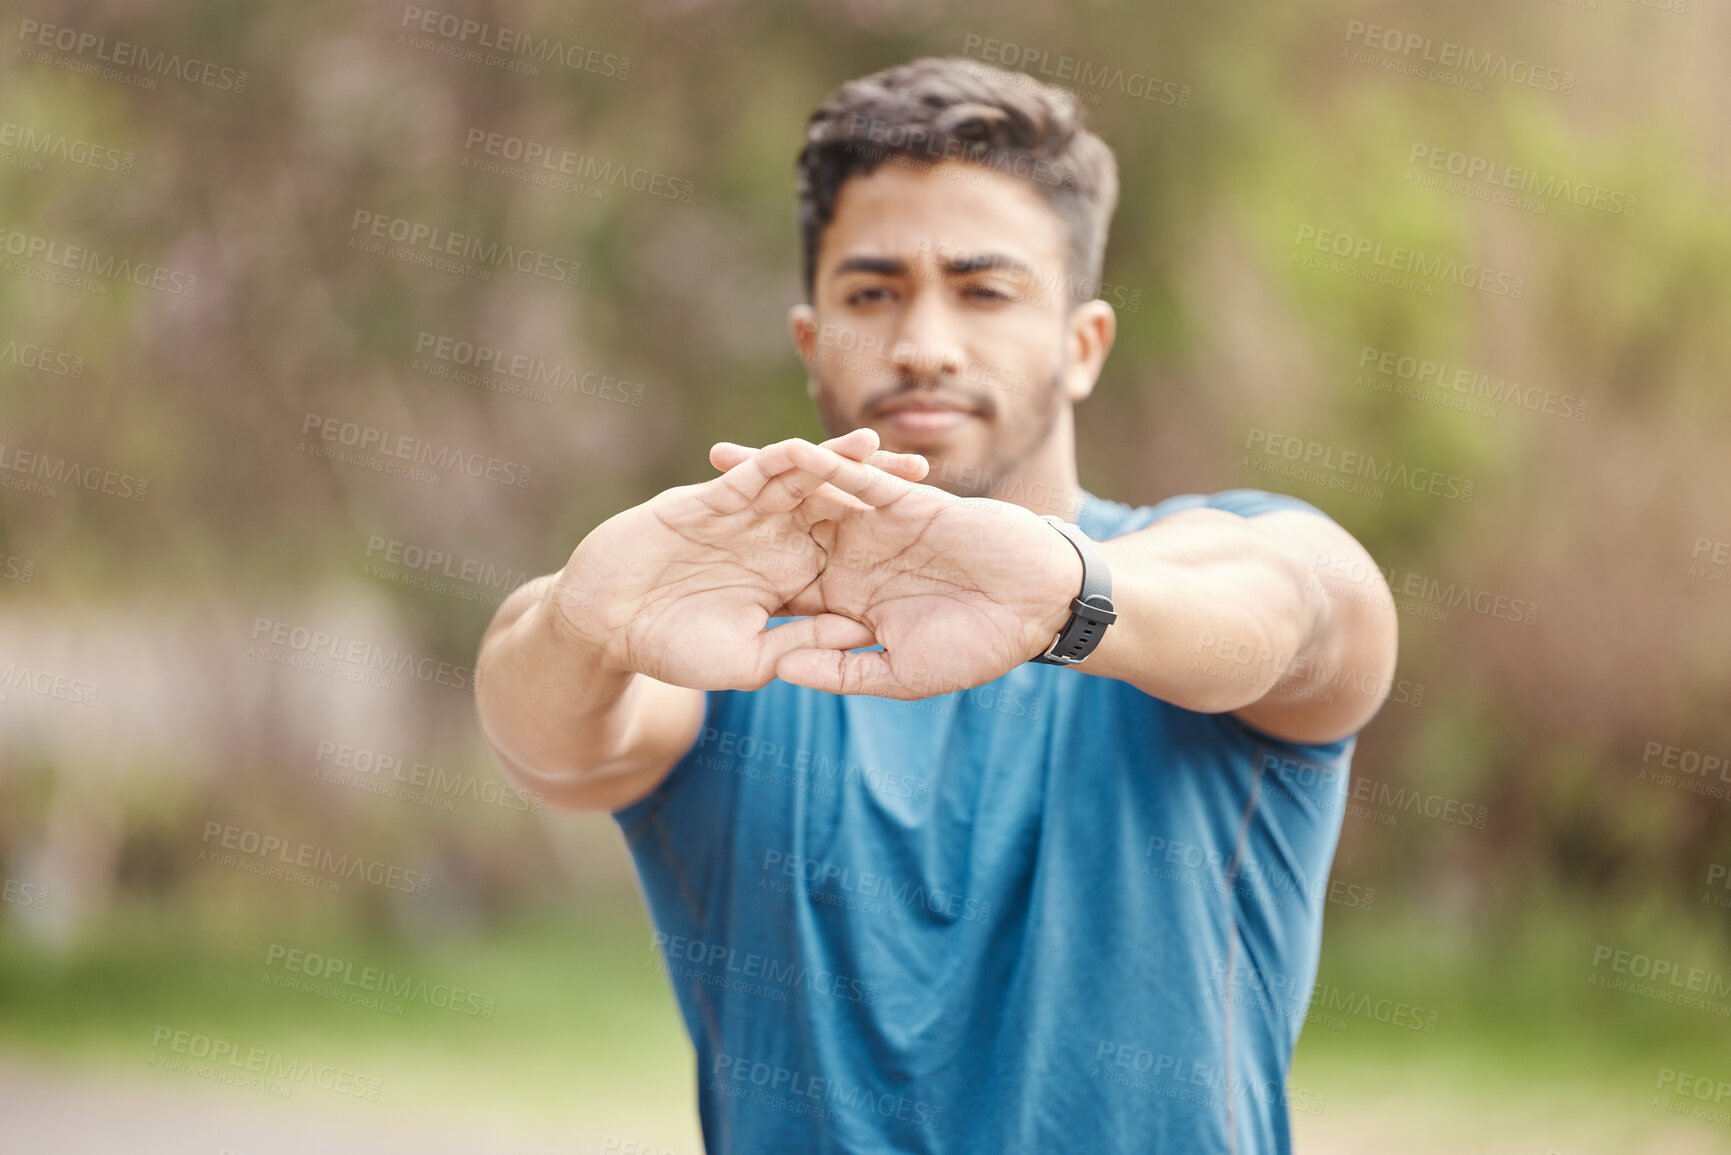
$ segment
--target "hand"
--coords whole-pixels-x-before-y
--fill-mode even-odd
[[[602,666],[696,689],[757,689],[771,680],[782,657],[801,647],[846,648],[873,644],[870,632],[862,623],[824,612],[766,631],[765,623],[822,570],[826,554],[812,536],[813,527],[864,508],[863,504],[825,479],[868,468],[885,477],[926,469],[895,454],[878,453],[876,433],[865,429],[817,446],[800,438],[783,441],[756,452],[709,482],[672,488],[601,523],[578,546],[549,594],[563,622],[599,652]]]
[[[814,537],[823,543],[827,559],[808,586],[787,600],[786,612],[813,615],[813,622],[838,616],[866,626],[884,652],[846,653],[856,642],[789,647],[776,660],[774,673],[784,681],[836,693],[859,693],[898,698],[924,697],[985,684],[1046,649],[1069,618],[1071,601],[1080,590],[1083,567],[1074,547],[1029,509],[993,499],[962,498],[864,464],[831,477],[833,487],[860,500],[865,508],[828,503],[815,510]],[[739,468],[753,450],[724,443],[711,451],[717,468]]]

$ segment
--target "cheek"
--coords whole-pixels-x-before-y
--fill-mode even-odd
[[[1055,395],[1061,392],[1062,352],[1047,342],[1025,342],[999,346],[998,360],[991,368],[993,376],[987,380],[1006,415],[1043,415],[1051,406]]]
[[[1065,358],[1065,344],[1062,331],[1054,324],[1051,314],[1044,310],[1027,309],[1010,319],[1011,323],[994,344],[1003,359],[1026,371],[1031,379],[1047,378]]]
[[[858,357],[831,351],[821,361],[814,363],[809,372],[817,384],[815,400],[821,412],[839,419],[854,419],[873,392],[874,383],[883,380],[863,370]]]

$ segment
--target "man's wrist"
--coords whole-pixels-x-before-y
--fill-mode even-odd
[[[1104,551],[1079,526],[1049,515],[1043,518],[1067,541],[1078,556],[1081,573],[1079,588],[1069,604],[1071,612],[1046,648],[1029,660],[1040,663],[1074,665],[1085,661],[1103,641],[1106,628],[1117,619],[1112,600],[1111,568]]]
[[[634,672],[622,663],[615,661],[616,656],[608,645],[590,629],[599,619],[594,599],[585,593],[566,587],[562,572],[545,589],[530,614],[539,617],[538,632],[554,645],[564,661],[575,660],[580,666],[595,675],[625,679]]]
[[[1048,533],[1051,540],[1047,549],[1048,563],[1045,572],[1051,576],[1045,584],[1054,592],[1050,596],[1051,608],[1037,625],[1038,649],[1028,657],[1029,661],[1047,652],[1068,624],[1073,614],[1073,603],[1084,583],[1084,568],[1080,555],[1062,534]]]

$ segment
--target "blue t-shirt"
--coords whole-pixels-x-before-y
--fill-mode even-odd
[[[1284,1084],[1314,984],[1327,879],[1339,835],[1353,738],[1318,746],[1277,740],[1233,718],[1182,710],[1119,680],[1031,662],[979,687],[915,701],[828,694],[775,680],[756,691],[709,691],[701,735],[650,795],[616,812],[653,915],[657,963],[666,969],[697,1053],[700,1121],[710,1155],[811,1153],[1218,1152],[1265,1155],[1290,1151],[1288,1110],[1320,1110],[1316,1097]],[[1237,489],[1136,508],[1088,495],[1077,522],[1096,541],[1121,536],[1178,510],[1210,506],[1248,516],[1281,509],[1321,510],[1291,497]]]

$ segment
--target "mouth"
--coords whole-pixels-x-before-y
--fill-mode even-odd
[[[882,420],[898,433],[910,439],[925,440],[947,436],[971,421],[979,420],[979,414],[974,410],[942,402],[909,402],[881,412]]]

